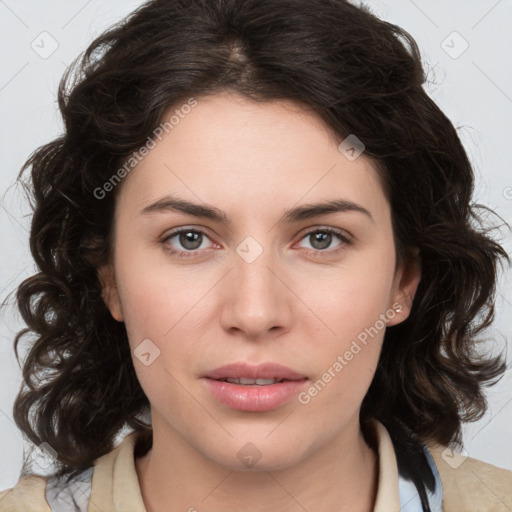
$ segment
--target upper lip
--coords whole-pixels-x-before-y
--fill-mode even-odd
[[[294,380],[300,380],[308,378],[302,374],[282,365],[275,363],[265,363],[258,365],[251,365],[241,362],[239,363],[234,363],[222,366],[208,372],[204,377],[212,379],[239,378],[259,379]]]

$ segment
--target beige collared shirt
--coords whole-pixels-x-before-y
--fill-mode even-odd
[[[104,461],[97,466],[93,476],[91,497],[88,512],[145,512],[144,506],[133,459],[134,436],[128,437],[123,440],[124,446],[120,445],[118,449],[103,457]],[[375,431],[378,450],[379,469],[378,488],[374,512],[400,512],[400,501],[398,489],[398,471],[393,446],[387,430],[382,424],[375,422]]]
[[[512,512],[512,472],[469,458],[458,468],[450,468],[443,458],[444,447],[434,445],[429,448],[441,476],[443,491],[443,511],[448,512]],[[126,436],[116,448],[96,461],[94,467],[91,492],[87,512],[146,512],[143,501],[136,471],[133,451],[137,433],[132,432]],[[379,470],[377,494],[374,512],[400,512],[399,474],[394,449],[386,428],[380,422],[374,422],[374,432],[378,453],[378,464]],[[52,512],[45,498],[46,478],[31,475],[20,478],[15,487],[0,493],[0,512]]]

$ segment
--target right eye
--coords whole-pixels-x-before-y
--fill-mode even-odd
[[[185,257],[189,257],[191,256],[200,249],[204,249],[203,244],[205,237],[208,238],[207,233],[202,230],[195,228],[181,228],[175,230],[168,235],[162,242],[167,250],[172,254],[174,254]],[[179,248],[175,246],[179,244]]]

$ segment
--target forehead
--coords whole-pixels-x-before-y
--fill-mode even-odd
[[[180,106],[173,106],[163,117],[163,121],[173,118],[175,124],[161,137],[125,180],[123,196],[130,195],[130,203],[142,206],[168,192],[222,206],[227,203],[246,207],[254,212],[257,205],[265,201],[270,205],[309,202],[322,197],[342,196],[357,202],[373,203],[374,207],[386,206],[380,177],[372,161],[363,154],[352,161],[339,148],[340,141],[317,115],[290,101],[254,102],[238,95],[222,93],[211,96],[198,98],[195,106],[176,113]]]

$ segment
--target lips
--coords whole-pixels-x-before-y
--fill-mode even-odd
[[[255,366],[244,363],[233,363],[208,372],[201,380],[209,394],[217,401],[229,408],[247,412],[263,412],[278,408],[290,402],[304,387],[308,381],[308,377],[287,367],[274,363],[267,363]]]
[[[273,379],[274,382],[304,380],[307,376],[282,365],[275,363],[266,363],[254,366],[246,363],[233,363],[218,368],[207,373],[203,377],[215,380],[228,380],[239,379],[239,384],[249,385],[253,380],[255,384],[264,385],[264,382],[256,382],[259,380],[261,381]]]

